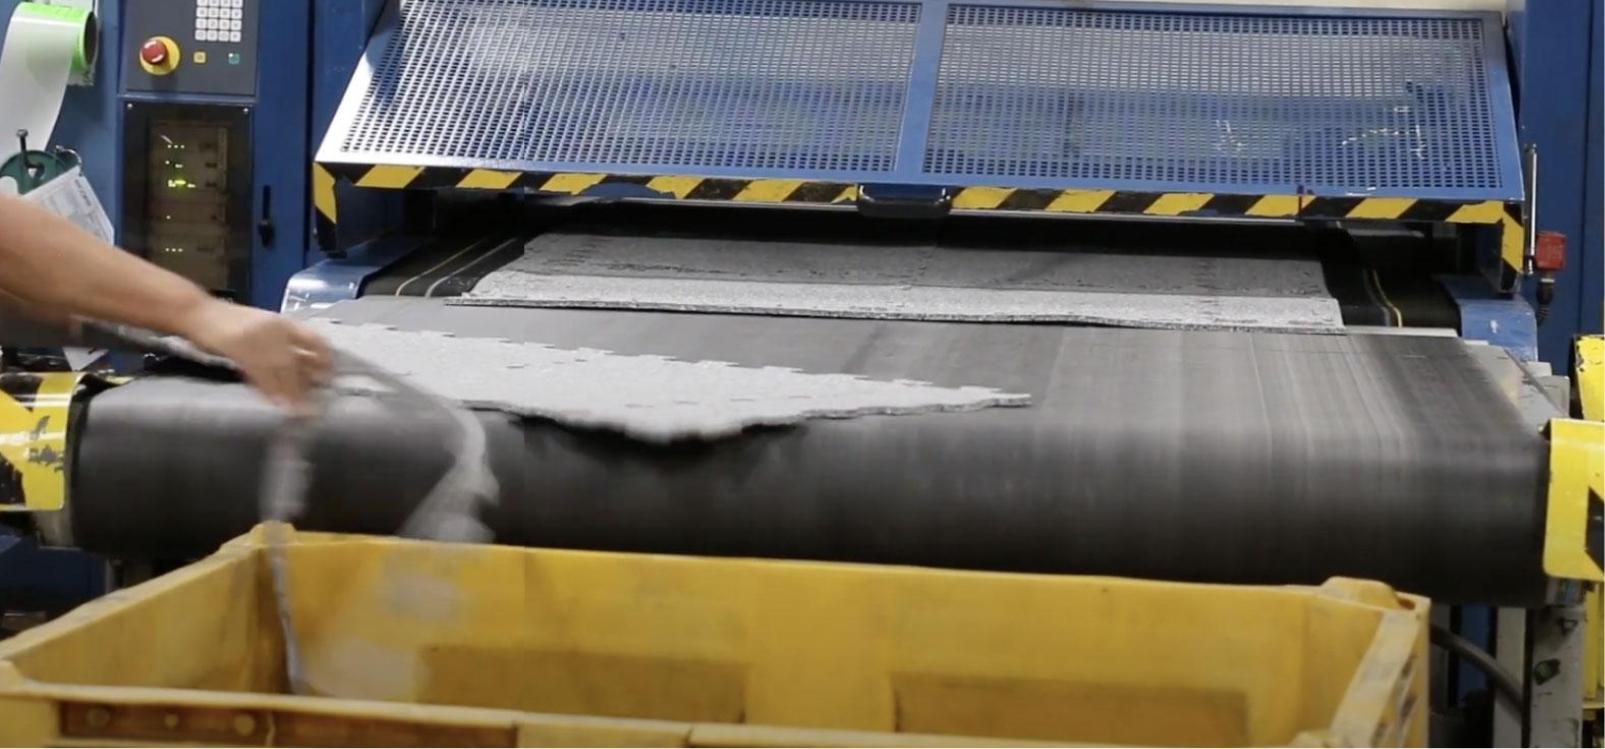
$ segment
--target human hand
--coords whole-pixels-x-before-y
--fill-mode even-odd
[[[278,406],[299,411],[308,407],[311,389],[329,380],[332,365],[329,347],[323,339],[308,328],[288,318],[261,310],[210,298],[184,313],[179,332],[204,351],[233,360],[249,384]]]

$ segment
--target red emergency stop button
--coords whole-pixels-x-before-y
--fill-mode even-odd
[[[173,39],[163,36],[158,36],[147,40],[139,49],[139,61],[142,68],[149,74],[155,76],[164,76],[173,72],[178,66],[180,58],[180,51]]]
[[[166,62],[168,55],[168,51],[166,47],[160,40],[153,39],[146,42],[140,50],[141,59],[147,64],[155,66],[159,66]]]

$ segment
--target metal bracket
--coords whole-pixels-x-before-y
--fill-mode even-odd
[[[1591,505],[1605,501],[1605,443],[1605,423],[1557,418],[1549,424],[1550,452],[1550,472],[1547,519],[1543,556],[1544,571],[1548,576],[1564,581],[1579,581],[1596,584],[1605,578],[1600,563],[1590,556],[1587,539]]]
[[[858,187],[856,204],[859,211],[866,216],[884,218],[935,219],[947,216],[952,207],[953,199],[952,191],[946,188],[929,186],[877,184],[863,184]]]

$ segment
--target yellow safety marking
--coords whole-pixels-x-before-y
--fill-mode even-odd
[[[1303,201],[1300,195],[1268,195],[1263,197],[1247,210],[1245,215],[1256,217],[1278,218],[1295,216],[1301,211]]]
[[[1348,218],[1359,219],[1397,219],[1416,203],[1416,199],[1406,198],[1368,198],[1363,200],[1348,213]]]
[[[1504,263],[1514,270],[1518,277],[1522,275],[1525,267],[1526,245],[1526,235],[1523,225],[1506,214],[1501,218],[1501,257]]]
[[[546,192],[553,192],[567,194],[578,194],[601,182],[607,175],[596,173],[567,173],[555,175],[546,181],[540,189]]]
[[[0,506],[0,510],[57,511],[65,506],[66,482],[64,466],[71,399],[82,379],[80,373],[44,373],[34,375],[42,380],[36,393],[21,400],[0,389],[0,462],[7,464],[21,477],[23,505]]]
[[[1605,421],[1605,337],[1597,335],[1579,337],[1576,342],[1575,370],[1584,418],[1595,421]]]
[[[1169,193],[1162,195],[1143,212],[1148,215],[1165,216],[1176,216],[1199,210],[1213,198],[1214,194],[1204,193]]]
[[[670,176],[658,176],[648,182],[647,187],[654,191],[673,195],[676,199],[683,199],[704,180],[698,177]]]
[[[783,201],[805,183],[800,180],[755,180],[733,198],[734,202],[778,203]]]
[[[995,209],[1003,203],[1016,190],[1004,188],[980,187],[972,187],[961,190],[953,200],[952,208],[963,210],[982,210]]]
[[[520,173],[483,169],[474,169],[458,183],[458,188],[469,189],[504,190],[510,187],[519,177]]]
[[[1605,422],[1556,419],[1550,422],[1550,473],[1547,520],[1544,544],[1544,570],[1551,577],[1589,581],[1605,580],[1605,574],[1588,554],[1589,502],[1605,497]]]
[[[1112,190],[1071,190],[1062,192],[1045,210],[1049,212],[1078,213],[1096,213],[1116,192]]]
[[[379,165],[373,167],[356,182],[357,187],[391,189],[399,189],[404,188],[411,184],[423,171],[423,167]]]
[[[859,187],[856,185],[850,185],[831,203],[852,203],[857,201],[859,197]]]
[[[1477,224],[1498,224],[1506,216],[1504,204],[1498,201],[1483,201],[1485,202],[1464,205],[1451,214],[1447,220],[1450,223]]]
[[[315,207],[319,214],[330,221],[338,221],[336,194],[336,178],[328,169],[319,164],[313,163],[313,195]]]

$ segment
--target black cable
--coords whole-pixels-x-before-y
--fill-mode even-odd
[[[1499,693],[1509,700],[1520,710],[1525,710],[1525,699],[1524,690],[1519,679],[1507,671],[1486,651],[1467,640],[1439,625],[1433,624],[1430,629],[1430,640],[1432,644],[1445,650],[1476,667],[1484,673]]]

